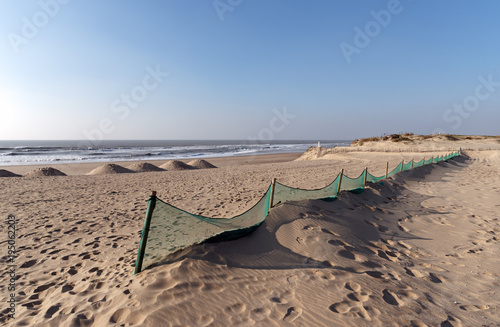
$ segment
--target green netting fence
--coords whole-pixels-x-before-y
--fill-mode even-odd
[[[340,191],[355,191],[364,189],[367,182],[375,182],[392,176],[397,173],[432,163],[444,161],[459,155],[460,150],[451,154],[417,162],[411,161],[407,163],[401,162],[393,170],[389,172],[387,163],[385,175],[377,177],[369,173],[367,168],[356,178],[345,176],[342,170],[329,185],[318,189],[303,189],[287,186],[274,180],[259,201],[247,211],[237,216],[230,218],[211,218],[193,214],[169,204],[157,198],[155,191],[148,201],[148,207],[143,227],[135,269],[135,274],[147,268],[160,264],[171,254],[192,245],[207,241],[220,241],[234,239],[245,235],[256,229],[265,219],[273,206],[290,201],[297,201],[311,199],[335,199]]]

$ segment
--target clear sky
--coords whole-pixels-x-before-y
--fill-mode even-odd
[[[0,0],[0,139],[249,139],[351,139],[399,132],[473,134],[500,134],[500,38],[500,1],[348,0],[343,1],[321,0],[175,0],[155,1],[107,0],[52,0],[30,1]]]

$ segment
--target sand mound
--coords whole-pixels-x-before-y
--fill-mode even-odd
[[[89,173],[86,175],[100,175],[109,174],[128,173],[134,173],[134,171],[123,167],[119,165],[115,164],[105,164],[103,165],[98,167],[93,170]]]
[[[181,161],[175,160],[171,160],[160,166],[160,168],[162,168],[168,170],[186,170],[195,169],[195,168]]]
[[[129,169],[138,172],[147,172],[160,171],[164,171],[164,169],[158,167],[152,164],[146,162],[144,163],[135,163],[127,167]]]
[[[51,176],[67,176],[66,174],[62,172],[57,169],[50,167],[45,167],[41,168],[35,169],[29,172],[24,175],[26,177],[32,177]]]
[[[16,174],[6,170],[2,169],[0,169],[0,177],[20,177],[20,175]]]
[[[189,162],[188,165],[200,169],[217,168],[217,167],[210,163],[204,160],[200,159],[196,159]]]

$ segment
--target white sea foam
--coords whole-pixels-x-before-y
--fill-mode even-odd
[[[82,141],[0,141],[0,166],[34,164],[59,163],[94,162],[129,161],[136,160],[162,160],[219,157],[296,152],[303,152],[311,146],[316,146],[318,142],[304,141],[277,141],[273,143],[259,144],[249,144],[244,141],[109,141],[103,142],[101,147],[91,146]],[[322,141],[322,145],[328,147],[349,145],[350,141],[332,141],[326,142]]]

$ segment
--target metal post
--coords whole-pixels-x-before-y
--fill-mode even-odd
[[[141,234],[141,238],[139,246],[138,255],[136,260],[136,264],[134,274],[136,274],[142,271],[142,265],[148,237],[150,227],[151,219],[156,203],[156,191],[152,191],[152,193],[148,201],[148,203],[145,220],[143,225],[143,229]]]
[[[367,167],[365,167],[364,176],[364,181],[363,188],[365,188],[367,180]]]
[[[389,162],[386,162],[386,168],[385,177],[387,180],[388,174]]]
[[[404,160],[404,158],[401,163],[400,173],[401,172],[403,171]]]
[[[344,170],[345,169],[342,169],[339,175],[339,180],[337,188],[337,192],[336,194],[338,195],[340,191],[342,179],[343,174]]]
[[[414,167],[414,160],[412,157],[411,165],[411,169],[415,168]]]
[[[269,209],[271,209],[273,207],[274,195],[276,179],[275,177],[272,181],[271,190],[271,195]]]

